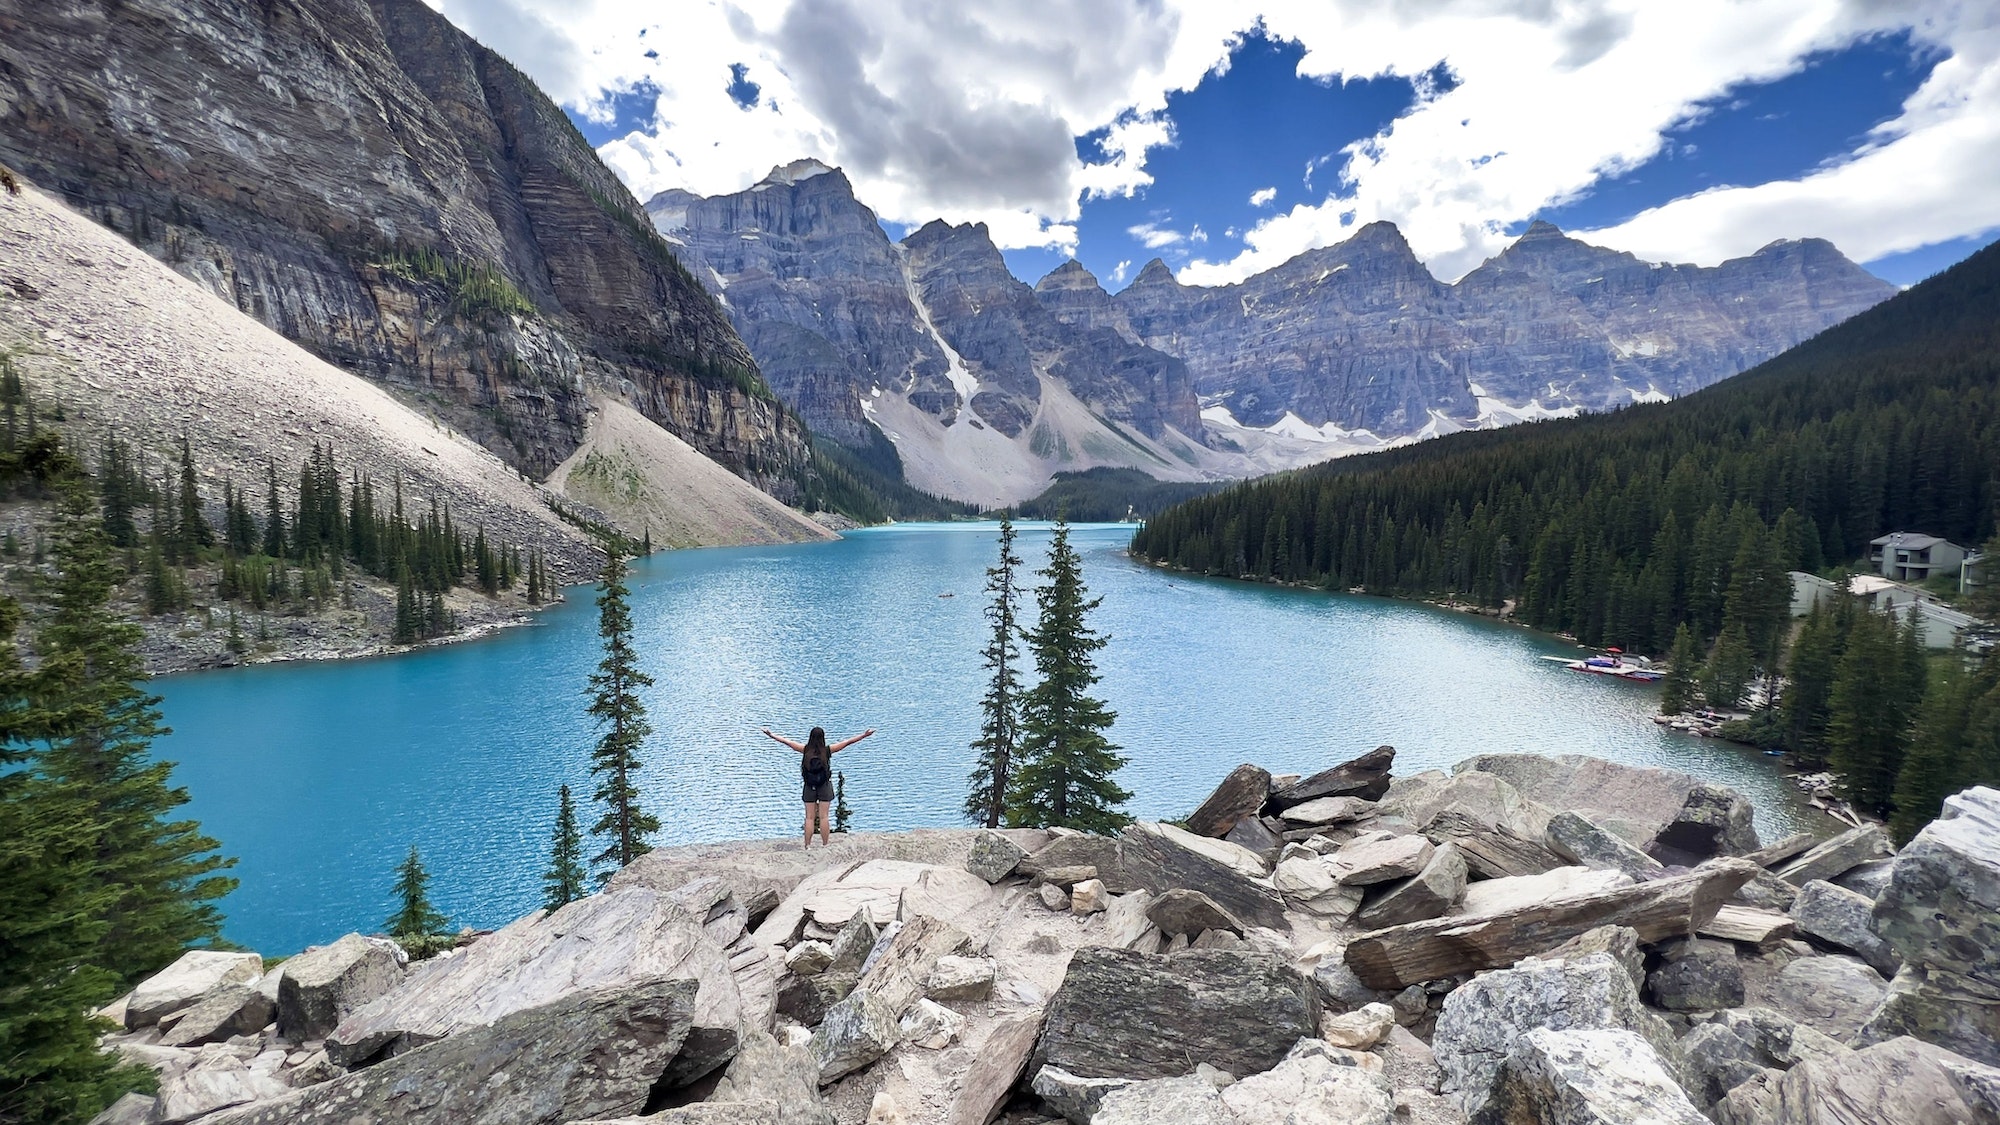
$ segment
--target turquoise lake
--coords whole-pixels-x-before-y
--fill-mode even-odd
[[[570,784],[589,827],[587,756],[596,734],[584,712],[586,678],[600,657],[592,587],[577,588],[534,626],[412,654],[356,661],[282,664],[171,677],[155,682],[172,735],[157,744],[193,797],[191,811],[238,861],[239,888],[225,903],[228,938],[272,956],[356,930],[377,931],[390,912],[395,867],[414,843],[433,875],[433,899],[455,925],[498,926],[538,906],[559,783]],[[1072,529],[1110,646],[1100,654],[1101,694],[1119,714],[1113,736],[1131,760],[1119,776],[1139,817],[1181,816],[1239,762],[1308,773],[1387,742],[1397,747],[1397,773],[1444,767],[1478,752],[1582,753],[1685,770],[1735,787],[1753,799],[1764,838],[1829,823],[1801,803],[1773,760],[1735,745],[1673,733],[1650,722],[1658,689],[1572,673],[1539,657],[1577,651],[1553,637],[1412,603],[1200,579],[1151,570],[1124,557],[1130,526],[1093,524]],[[635,563],[632,587],[637,642],[656,685],[645,696],[654,729],[640,782],[665,844],[796,834],[801,814],[796,756],[757,733],[763,725],[796,738],[820,724],[836,739],[872,726],[880,733],[839,757],[857,831],[958,824],[982,686],[983,571],[994,558],[997,524],[948,524],[869,529],[815,545],[668,552]],[[1050,529],[1025,524],[1019,546],[1031,569],[1042,565]]]

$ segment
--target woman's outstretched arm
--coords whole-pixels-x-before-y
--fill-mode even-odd
[[[804,752],[805,748],[803,744],[776,734],[766,728],[761,731],[766,736],[789,747],[796,752]]]
[[[866,730],[861,734],[842,741],[830,747],[829,754],[842,750],[874,734],[875,730],[871,728]]]

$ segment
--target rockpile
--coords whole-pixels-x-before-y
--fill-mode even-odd
[[[1996,1122],[2000,1095],[2000,790],[1969,789],[1899,854],[1877,827],[1761,845],[1742,797],[1690,776],[1575,757],[1479,756],[1453,770],[1393,778],[1386,747],[1305,778],[1238,767],[1184,824],[1135,823],[1115,838],[1045,830],[933,831],[847,837],[809,853],[775,841],[669,849],[641,859],[598,895],[521,921],[430,961],[408,966],[392,944],[353,935],[266,972],[256,955],[192,952],[126,998],[113,1048],[160,1071],[161,1094],[124,1100],[102,1119],[128,1125],[424,1122],[838,1125],[1336,1125],[1700,1125]]]

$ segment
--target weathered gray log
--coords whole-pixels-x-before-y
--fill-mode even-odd
[[[1568,861],[1554,853],[1540,841],[1526,838],[1504,825],[1488,825],[1462,809],[1447,807],[1422,827],[1423,834],[1435,843],[1453,842],[1464,855],[1471,873],[1485,879],[1538,874],[1568,865]]]
[[[1728,898],[1760,868],[1742,859],[1724,859],[1706,864],[1689,874],[1607,891],[1564,898],[1488,916],[1448,917],[1361,934],[1346,947],[1345,961],[1367,987],[1390,990],[1466,972],[1505,967],[1549,949],[1596,926],[1629,926],[1646,943],[1690,935],[1710,921]]]
[[[1317,798],[1340,796],[1354,796],[1377,801],[1387,792],[1391,782],[1390,771],[1395,755],[1394,747],[1383,745],[1359,757],[1280,788],[1270,796],[1271,806],[1280,811]]]
[[[1216,838],[1224,837],[1243,819],[1256,817],[1270,795],[1271,775],[1261,767],[1246,763],[1233,770],[1216,789],[1185,821],[1187,829],[1200,835]]]

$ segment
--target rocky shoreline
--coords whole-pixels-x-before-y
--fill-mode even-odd
[[[412,964],[389,940],[350,935],[266,969],[256,954],[191,952],[106,1012],[125,1027],[105,1045],[159,1072],[160,1094],[129,1096],[98,1119],[103,1125],[448,1122],[866,1125],[1276,1125],[1993,1123],[2000,1100],[2000,790],[1970,789],[1899,853],[1877,827],[1763,843],[1742,796],[1692,776],[1575,756],[1481,755],[1445,772],[1393,777],[1394,750],[1386,747],[1305,778],[1239,766],[1182,825],[1136,823],[1114,838],[1046,830],[932,830],[839,837],[829,849],[762,840],[662,849],[621,871],[602,892]]]

